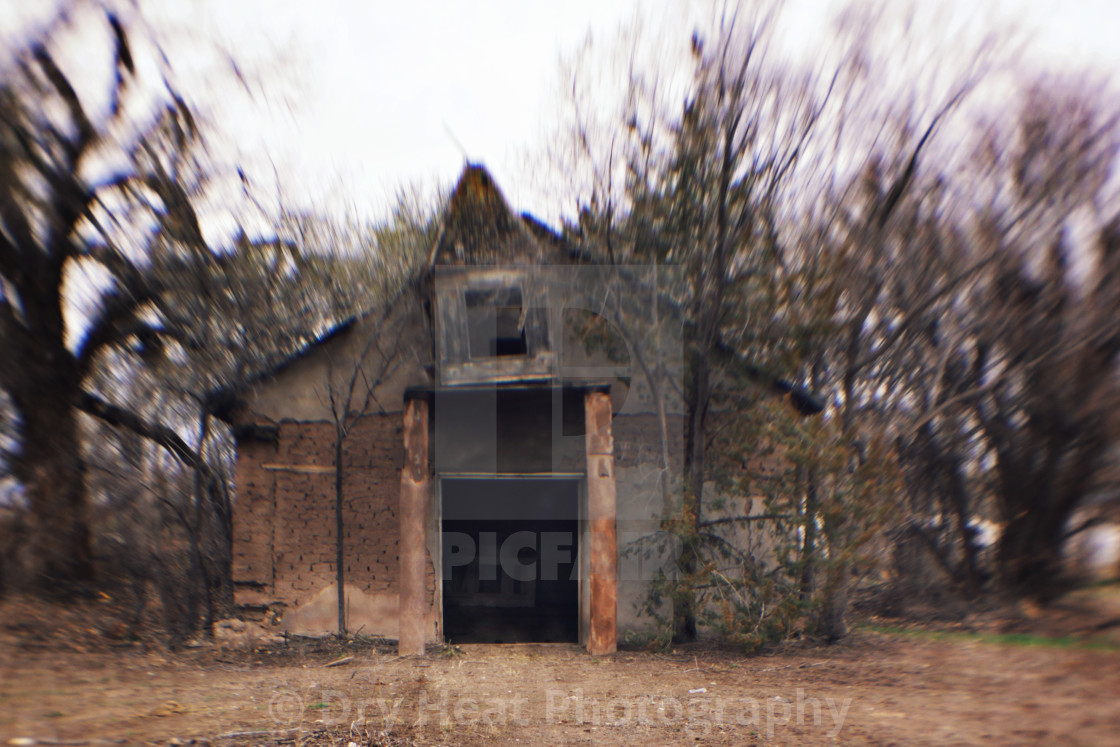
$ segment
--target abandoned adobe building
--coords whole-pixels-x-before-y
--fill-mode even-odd
[[[243,608],[274,614],[291,633],[324,634],[338,629],[336,538],[341,525],[346,628],[399,639],[401,653],[422,652],[427,641],[577,641],[595,655],[614,651],[619,633],[643,626],[635,611],[669,557],[646,540],[657,533],[683,463],[684,408],[678,384],[683,371],[681,321],[657,301],[665,268],[620,268],[597,265],[530,216],[516,216],[482,166],[467,166],[450,198],[424,272],[391,301],[336,328],[240,393],[228,416],[238,440],[233,567],[236,601]],[[335,504],[336,446],[343,474],[342,522],[337,521]],[[348,412],[349,433],[339,440],[335,423],[339,412]],[[625,316],[637,320],[625,335],[611,321]]]
[[[238,605],[276,612],[290,632],[327,633],[337,628],[335,475],[336,415],[345,392],[352,392],[353,425],[342,444],[345,611],[348,630],[399,638],[402,653],[418,652],[430,641],[577,641],[596,654],[615,650],[621,610],[623,628],[637,625],[631,610],[651,574],[642,558],[620,561],[619,541],[657,530],[663,492],[656,486],[660,471],[642,468],[652,455],[681,451],[676,445],[663,446],[649,392],[631,378],[626,356],[595,309],[603,297],[602,272],[539,223],[513,213],[483,167],[467,166],[450,199],[425,273],[383,308],[343,324],[241,393],[229,418],[238,437],[234,526],[234,580]],[[679,337],[668,327],[665,366],[679,371]]]

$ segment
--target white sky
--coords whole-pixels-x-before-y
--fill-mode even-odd
[[[648,27],[676,25],[675,38],[686,45],[691,28],[667,2],[628,0],[445,0],[320,0],[316,2],[268,0],[151,0],[145,3],[166,41],[172,64],[185,71],[184,92],[215,119],[254,183],[270,193],[274,187],[274,171],[289,202],[333,213],[344,211],[378,215],[401,184],[449,185],[461,168],[465,156],[488,165],[514,206],[554,216],[558,207],[539,205],[533,171],[545,168],[543,138],[551,131],[560,99],[560,59],[572,56],[591,33],[597,43],[610,43],[620,26],[640,14]],[[1110,71],[1120,71],[1120,0],[959,0],[958,7],[978,24],[1001,24],[1010,17],[1037,31],[1028,59],[1050,65],[1094,64]],[[792,47],[818,45],[832,0],[789,0],[793,20],[787,35]],[[0,0],[0,42],[8,40],[29,13],[28,0]],[[211,52],[216,48],[234,52],[253,98],[236,93],[236,81]],[[952,0],[927,0],[940,6]]]
[[[531,165],[525,155],[549,130],[546,113],[556,108],[561,57],[578,48],[591,31],[606,42],[634,12],[633,0],[569,0],[565,2],[356,2],[352,0],[330,0],[317,5],[315,14],[291,12],[270,19],[268,31],[239,27],[236,20],[249,2],[227,5],[220,25],[238,46],[250,39],[264,49],[262,60],[275,54],[275,40],[292,38],[291,55],[303,57],[285,62],[299,68],[298,78],[278,98],[295,97],[293,116],[281,111],[270,149],[312,180],[315,193],[352,201],[360,212],[363,201],[384,204],[401,184],[449,184],[459,173],[465,157],[486,163],[514,203]]]

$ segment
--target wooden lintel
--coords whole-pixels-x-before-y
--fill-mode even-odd
[[[333,474],[335,470],[335,466],[329,466],[302,464],[289,464],[267,463],[262,465],[262,469],[273,471],[284,471],[309,474]]]

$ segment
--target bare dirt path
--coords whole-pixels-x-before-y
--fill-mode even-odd
[[[85,743],[230,744],[638,744],[1084,744],[1120,744],[1120,653],[1082,648],[1011,644],[966,638],[938,638],[863,630],[834,647],[790,648],[775,654],[748,657],[700,646],[662,655],[634,651],[594,660],[573,646],[468,646],[422,659],[398,660],[389,648],[364,645],[347,665],[323,666],[344,651],[315,651],[297,646],[258,652],[223,652],[209,647],[177,654],[77,653],[0,642],[0,734],[3,738]]]

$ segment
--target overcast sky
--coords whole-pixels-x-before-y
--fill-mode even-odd
[[[238,48],[259,47],[261,57],[298,80],[268,108],[275,118],[263,130],[273,130],[268,149],[306,179],[311,193],[377,204],[403,182],[450,183],[461,168],[464,155],[487,164],[514,204],[551,214],[550,207],[528,204],[537,199],[531,170],[545,166],[535,157],[552,128],[560,97],[561,59],[573,57],[590,34],[596,44],[608,43],[639,14],[647,27],[676,27],[682,50],[691,30],[680,9],[667,2],[626,0],[473,0],[469,2],[367,2],[363,0],[328,0],[311,4],[244,0],[214,3],[213,26]],[[995,0],[973,0],[960,4],[978,25],[1014,18],[1037,31],[1032,53],[1057,65],[1094,64],[1120,70],[1120,2],[1110,0],[1013,0],[1000,4],[1012,13],[985,13]],[[829,0],[795,0],[787,35],[792,46],[817,44],[834,3]],[[693,3],[695,13],[713,3]]]
[[[168,53],[177,68],[197,62],[204,78],[187,91],[203,109],[221,116],[219,124],[253,181],[271,190],[274,168],[290,199],[332,211],[347,209],[377,215],[400,184],[451,184],[466,158],[486,163],[514,204],[548,214],[555,210],[538,205],[532,171],[542,168],[543,139],[552,130],[560,97],[561,59],[572,57],[590,37],[604,45],[639,14],[647,27],[672,27],[683,48],[691,31],[685,13],[697,14],[712,5],[629,0],[445,0],[318,0],[314,2],[271,0],[150,0],[142,5],[172,39]],[[1060,66],[1092,64],[1108,70],[1120,70],[1120,3],[1115,0],[959,0],[959,9],[976,24],[1000,25],[1012,17],[1037,34],[1030,49],[1030,59]],[[791,46],[814,50],[834,3],[829,0],[790,0],[793,12],[785,34]],[[32,13],[30,0],[0,0],[0,41],[6,41]],[[239,93],[229,69],[209,53],[215,49],[233,51],[252,98]],[[927,0],[939,6],[953,0]]]

